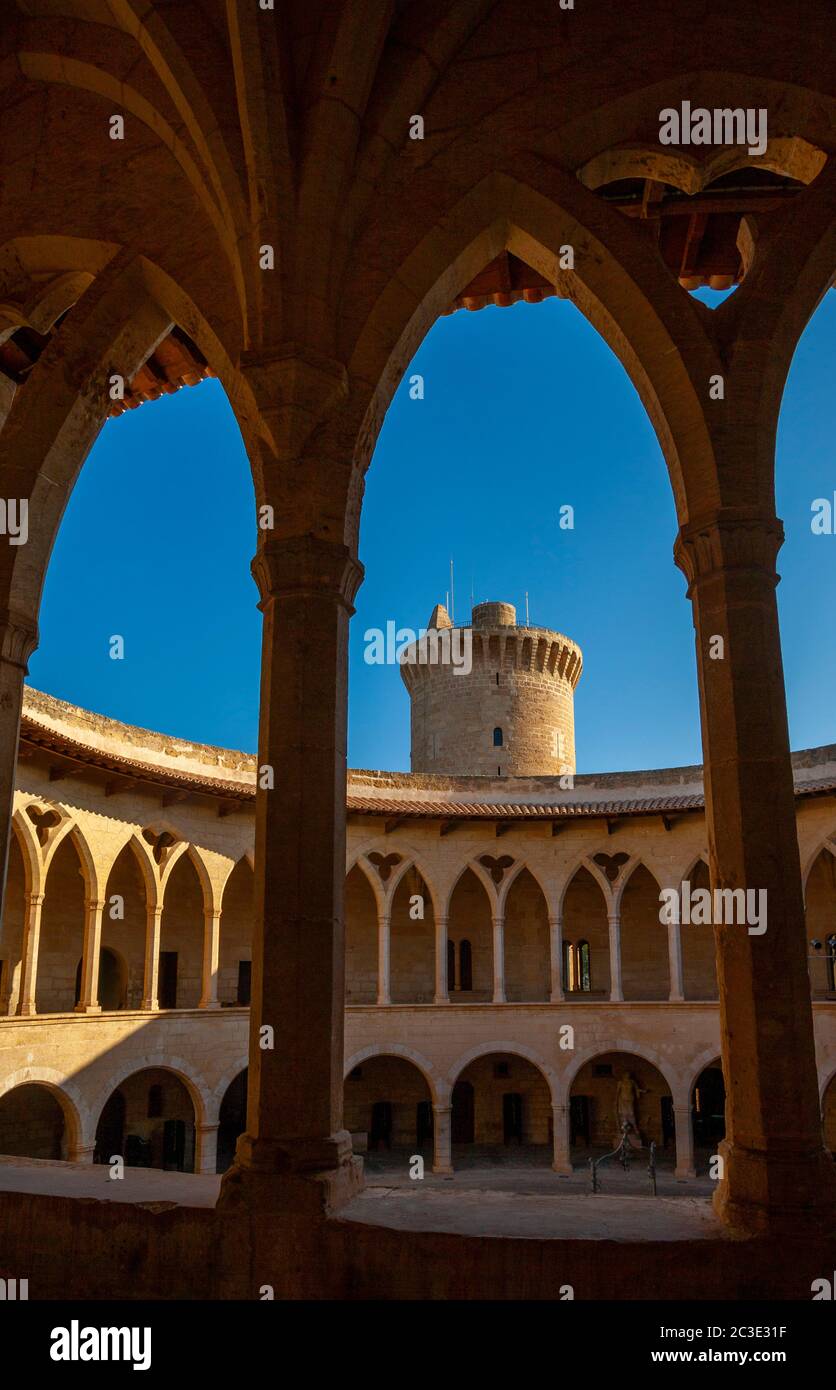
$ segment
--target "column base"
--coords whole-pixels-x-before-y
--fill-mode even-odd
[[[571,1176],[574,1171],[573,1165],[567,1160],[554,1160],[551,1166],[554,1172],[564,1176]]]
[[[360,1192],[364,1187],[362,1158],[352,1155],[351,1138],[348,1131],[342,1130],[329,1137],[318,1140],[270,1140],[256,1138],[245,1133],[238,1139],[234,1164],[223,1177],[217,1207],[224,1210],[247,1208],[251,1211],[268,1210],[273,1213],[284,1212],[302,1218],[322,1218],[336,1211]]]
[[[95,1152],[95,1145],[84,1146],[80,1145],[69,1151],[67,1161],[73,1163],[93,1163]]]
[[[674,1171],[674,1177],[676,1181],[683,1181],[696,1178],[697,1175],[694,1167],[676,1167]]]
[[[198,1007],[202,1010],[206,1011],[213,1010],[217,1010],[221,1008],[221,1003],[217,1000],[206,1001],[201,1000]]]
[[[719,1183],[713,1197],[714,1210],[732,1234],[738,1236],[779,1235],[836,1235],[836,1167],[824,1147],[793,1152],[764,1153],[723,1141],[717,1149],[724,1161],[725,1176]]]
[[[141,1002],[140,1007],[141,1011],[155,1012],[159,1012],[159,1004],[157,999],[149,1000],[144,998]]]
[[[446,1177],[453,1177],[455,1170],[451,1165],[438,1165],[434,1164],[431,1170],[434,1175]]]
[[[83,1014],[100,1014],[102,1011],[101,1005],[97,1003],[95,1004],[87,1004],[79,1002],[74,1006],[74,1011]]]
[[[435,995],[433,1001],[434,1005],[449,1004],[450,1000],[448,995]]]
[[[565,1002],[565,996],[563,990],[553,990],[550,995],[550,1003],[560,1003]]]

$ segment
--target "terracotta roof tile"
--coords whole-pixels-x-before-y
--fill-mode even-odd
[[[655,797],[552,802],[473,802],[451,799],[425,799],[394,791],[385,794],[368,794],[348,788],[347,811],[351,815],[424,819],[503,820],[555,820],[703,811],[705,798],[701,793]],[[248,802],[255,799],[255,777],[242,781],[180,771],[162,764],[148,763],[86,744],[37,721],[24,711],[21,723],[21,748],[39,749],[84,766],[112,772],[133,779],[228,800]],[[798,781],[794,789],[797,798],[836,793],[836,778]]]

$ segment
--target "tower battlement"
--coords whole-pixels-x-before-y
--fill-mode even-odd
[[[459,633],[471,644],[467,667],[449,662],[417,659],[403,663],[400,670],[411,701],[411,771],[493,776],[567,775],[575,772],[574,691],[582,671],[581,648],[561,633],[537,626],[517,625],[515,606],[504,602],[487,602],[474,606],[471,624]],[[452,628],[449,615],[442,605],[435,606],[427,632]]]

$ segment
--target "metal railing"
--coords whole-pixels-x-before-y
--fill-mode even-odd
[[[599,1190],[598,1179],[598,1169],[600,1165],[612,1159],[619,1161],[624,1171],[629,1171],[631,1156],[635,1155],[637,1150],[645,1150],[646,1146],[628,1142],[633,1127],[626,1121],[622,1123],[622,1138],[617,1148],[597,1159],[588,1158],[591,1178],[591,1191],[596,1194]],[[654,1140],[649,1147],[648,1177],[650,1181],[651,1195],[657,1196],[656,1169],[656,1145]]]

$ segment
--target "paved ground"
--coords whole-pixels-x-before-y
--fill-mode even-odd
[[[538,1234],[565,1232],[567,1220],[597,1227],[596,1210],[607,1211],[606,1198],[626,1197],[638,1223],[649,1222],[655,1226],[653,1210],[666,1211],[674,1203],[697,1204],[701,1210],[714,1185],[707,1177],[677,1183],[668,1160],[662,1159],[657,1176],[657,1199],[651,1198],[646,1156],[633,1161],[627,1174],[611,1163],[600,1170],[600,1192],[592,1197],[588,1169],[582,1163],[570,1177],[551,1171],[549,1149],[499,1150],[468,1147],[452,1153],[456,1171],[451,1178],[431,1174],[431,1154],[425,1157],[425,1177],[419,1181],[410,1177],[410,1150],[365,1155],[366,1193],[351,1207],[352,1220],[406,1222],[414,1227],[443,1220],[443,1229],[476,1229],[483,1216],[503,1228],[501,1233]],[[127,1167],[123,1180],[111,1180],[109,1166],[0,1157],[0,1191],[14,1191],[157,1205],[161,1202],[211,1208],[217,1200],[220,1177]],[[551,1211],[558,1205],[567,1211]]]
[[[12,1191],[113,1201],[125,1203],[174,1204],[202,1207],[213,1207],[217,1199],[221,1178],[211,1175],[199,1175],[140,1168],[126,1168],[124,1179],[111,1180],[109,1166],[14,1158],[0,1156],[0,1191]]]
[[[495,1149],[467,1146],[453,1151],[454,1176],[445,1178],[431,1173],[431,1153],[425,1151],[425,1177],[420,1181],[410,1177],[410,1150],[375,1151],[364,1156],[366,1186],[392,1189],[469,1190],[511,1193],[534,1196],[563,1196],[590,1192],[591,1185],[587,1154],[575,1154],[575,1172],[570,1176],[557,1175],[551,1168],[551,1152],[549,1148]],[[599,1194],[649,1196],[648,1155],[644,1154],[632,1159],[627,1172],[611,1161],[598,1169]],[[706,1175],[682,1182],[674,1178],[672,1160],[663,1154],[657,1162],[657,1194],[671,1198],[711,1196],[715,1185]],[[593,1151],[592,1156],[599,1159],[604,1149]]]
[[[419,1189],[419,1183],[413,1183],[412,1190],[372,1185],[340,1211],[338,1219],[407,1230],[441,1231],[455,1234],[543,1239],[567,1238],[585,1240],[675,1241],[723,1237],[722,1228],[705,1197],[647,1197],[566,1192],[560,1197],[469,1189]]]

